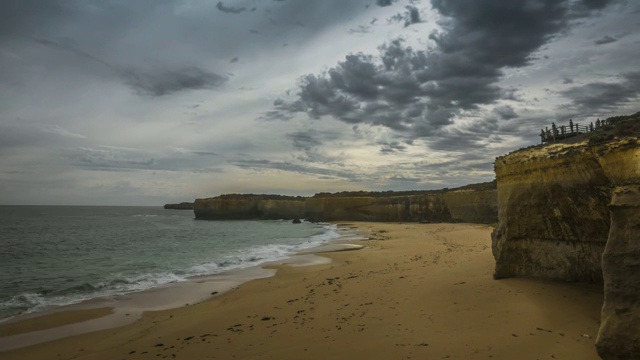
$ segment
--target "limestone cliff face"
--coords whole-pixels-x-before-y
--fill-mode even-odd
[[[608,207],[611,190],[611,183],[599,162],[598,153],[583,143],[571,145],[558,144],[513,153],[496,159],[495,166],[498,189],[498,211],[499,223],[493,234],[493,250],[496,261],[495,278],[522,276],[571,281],[580,280],[602,282],[601,258],[608,235],[610,219]]]
[[[633,138],[624,138],[592,146],[587,141],[575,144],[557,144],[516,152],[496,159],[495,167],[498,190],[498,211],[499,223],[493,234],[493,250],[496,261],[495,278],[522,276],[569,281],[602,282],[602,254],[609,235],[611,217],[608,206],[615,186],[638,178],[640,144]]]
[[[316,219],[320,221],[414,221],[451,222],[451,215],[442,196],[430,195],[417,195],[415,196],[373,197],[331,197],[307,198],[306,203],[306,210],[305,219]]]
[[[298,199],[294,200],[286,199],[271,199],[259,196],[241,196],[243,197],[214,198],[196,199],[194,206],[194,213],[197,219],[215,220],[248,219],[291,219],[304,217],[304,199]]]
[[[431,194],[382,197],[365,196],[357,197],[352,196],[340,197],[314,197],[306,199],[306,207],[305,218],[320,221],[406,221],[495,223],[497,219],[497,198],[495,190],[456,190]]]
[[[498,211],[497,190],[455,190],[453,191],[445,192],[442,196],[445,204],[449,211],[452,221],[458,222],[492,224],[497,222]]]
[[[518,151],[496,159],[495,167],[498,193],[498,225],[492,235],[492,248],[496,261],[495,278],[518,276],[569,281],[603,282],[605,298],[602,314],[602,324],[596,344],[599,354],[606,359],[640,359],[640,142],[637,137],[622,136],[598,143],[585,141],[572,144],[557,144]]]
[[[224,195],[212,198],[196,199],[194,206],[194,212],[197,219],[215,220],[236,219],[287,219],[304,218],[310,221],[400,221],[497,223],[497,195],[494,183],[472,185],[466,188],[426,192],[413,195],[394,196],[387,193],[358,193],[321,194],[309,198],[272,195]]]
[[[640,359],[640,185],[622,185],[615,188],[611,203],[611,225],[608,239],[603,258],[604,287],[605,297],[601,317],[601,325],[596,344],[600,356],[604,359]],[[635,161],[640,164],[640,158]]]

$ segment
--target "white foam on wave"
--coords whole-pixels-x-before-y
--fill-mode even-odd
[[[259,245],[239,250],[233,253],[226,255],[222,261],[201,264],[193,266],[186,272],[187,275],[192,276],[212,275],[227,271],[256,266],[270,262],[275,262],[283,260],[302,250],[315,247],[323,244],[333,239],[340,237],[335,224],[321,224],[325,231],[322,233],[306,238],[301,238],[298,243],[290,244],[277,244]]]

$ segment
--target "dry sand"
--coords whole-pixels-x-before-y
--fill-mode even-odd
[[[367,247],[357,251],[322,253],[332,259],[331,263],[305,267],[279,266],[275,277],[251,281],[200,304],[169,310],[145,313],[140,320],[126,326],[72,337],[1,353],[2,360],[22,359],[366,359],[598,359],[593,343],[598,329],[602,295],[601,286],[553,283],[521,279],[492,280],[494,263],[490,247],[490,227],[470,224],[423,224],[353,223],[373,240],[356,242]],[[60,315],[30,321],[29,326],[34,330],[69,321]],[[0,330],[0,334],[10,334],[9,329]],[[80,318],[92,316],[84,312]]]

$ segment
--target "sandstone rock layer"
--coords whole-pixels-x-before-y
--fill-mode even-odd
[[[557,144],[521,150],[496,159],[495,168],[497,181],[499,222],[492,235],[492,248],[496,262],[494,277],[528,277],[567,281],[603,282],[605,295],[600,331],[596,343],[599,354],[605,359],[640,359],[640,141],[635,136],[620,136],[597,142],[586,141],[569,144]]]

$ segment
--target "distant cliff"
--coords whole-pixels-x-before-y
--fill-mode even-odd
[[[190,202],[183,202],[179,203],[171,204],[166,204],[164,205],[164,209],[183,210],[193,210],[194,206],[194,203]]]
[[[317,221],[398,221],[440,222],[458,222],[495,223],[497,219],[497,195],[495,189],[470,190],[458,190],[437,191],[421,194],[397,196],[315,196],[306,200],[305,218]]]
[[[309,198],[272,195],[224,195],[195,201],[194,210],[197,219],[283,219],[304,218],[311,221],[394,221],[453,222],[495,223],[497,219],[497,198],[494,181],[450,190],[394,192],[363,192],[321,193]]]
[[[293,197],[274,195],[252,195],[231,194],[210,198],[196,199],[194,205],[194,212],[196,219],[215,220],[263,219],[288,219],[303,218],[305,209],[305,197]]]
[[[559,143],[525,149],[497,158],[495,164],[497,184],[499,222],[492,235],[492,248],[496,261],[495,278],[519,276],[568,281],[603,282],[605,295],[600,332],[596,344],[600,355],[606,359],[640,359],[640,139],[640,113],[627,117],[613,118],[615,124],[587,137],[574,139],[569,143]]]

